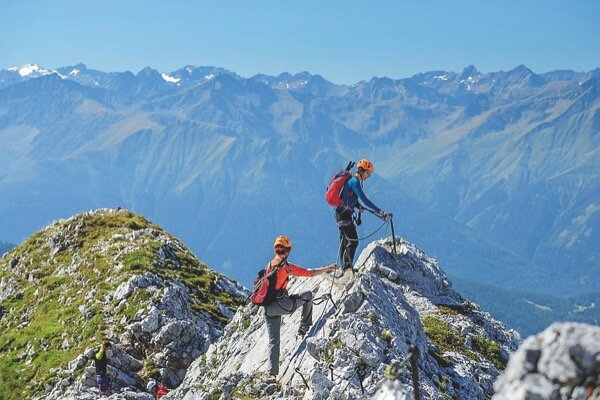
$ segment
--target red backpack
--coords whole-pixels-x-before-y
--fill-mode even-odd
[[[276,300],[278,294],[276,289],[277,275],[278,270],[284,265],[287,265],[287,261],[284,260],[268,273],[266,268],[260,270],[257,277],[254,281],[254,288],[252,293],[249,297],[253,304],[263,306],[267,306]]]
[[[350,171],[355,163],[352,161],[350,161],[346,168],[340,171],[334,175],[330,183],[327,188],[325,198],[326,202],[333,207],[337,207],[343,205],[343,202],[340,196],[342,189],[346,182],[350,179],[352,175]]]

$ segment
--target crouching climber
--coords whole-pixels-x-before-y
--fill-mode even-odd
[[[159,400],[168,393],[168,389],[163,385],[158,383],[153,379],[152,379],[148,382],[147,386],[147,390],[153,395],[156,400]]]
[[[291,240],[286,236],[281,235],[274,240],[274,257],[261,272],[255,284],[255,289],[251,297],[253,302],[265,307],[266,324],[269,338],[269,373],[275,377],[279,373],[280,337],[281,317],[292,313],[302,306],[302,313],[300,326],[298,330],[298,335],[303,336],[307,333],[312,323],[313,293],[309,291],[292,295],[288,294],[287,287],[290,276],[307,277],[313,277],[338,267],[334,264],[315,269],[305,269],[286,261],[292,249]]]

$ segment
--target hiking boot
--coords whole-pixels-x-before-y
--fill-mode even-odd
[[[305,336],[309,329],[309,327],[303,327],[301,326],[298,330],[297,334],[299,335],[297,336],[303,337]]]
[[[347,272],[349,271],[352,272],[353,276],[356,272],[356,271],[351,264],[348,264],[343,267],[342,274],[343,275]]]

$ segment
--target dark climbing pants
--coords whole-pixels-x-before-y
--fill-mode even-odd
[[[269,374],[276,376],[279,372],[280,344],[280,335],[281,319],[283,315],[291,314],[302,305],[302,314],[300,326],[300,330],[307,331],[312,324],[313,293],[309,291],[297,295],[285,296],[275,301],[265,308],[266,323],[269,341],[268,343],[269,355]]]
[[[110,381],[107,375],[105,374],[99,374],[97,375],[96,376],[96,382],[99,386],[100,392],[105,393],[109,391],[110,389]]]
[[[341,263],[344,268],[348,267],[352,267],[357,246],[358,246],[358,237],[356,227],[352,219],[352,212],[347,210],[343,212],[336,211],[335,217],[340,234],[340,247],[339,254]]]

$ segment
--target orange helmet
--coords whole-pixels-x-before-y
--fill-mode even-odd
[[[357,168],[361,168],[364,170],[371,172],[373,172],[373,165],[369,160],[365,159],[360,159],[357,165]]]
[[[291,241],[287,236],[283,235],[279,235],[275,240],[273,245],[274,247],[278,246],[282,246],[291,249],[292,247],[292,245]]]

